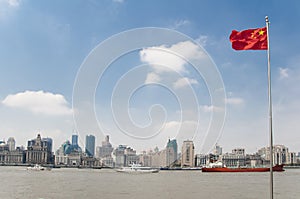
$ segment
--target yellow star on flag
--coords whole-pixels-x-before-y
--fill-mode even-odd
[[[259,31],[259,35],[263,35],[265,31],[261,30]]]

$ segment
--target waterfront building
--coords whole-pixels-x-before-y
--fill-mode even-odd
[[[101,165],[99,160],[94,157],[88,157],[84,156],[83,158],[82,156],[82,161],[81,165],[84,167],[92,168],[95,167],[100,167]]]
[[[246,157],[245,155],[241,155],[232,153],[226,153],[221,156],[222,158],[222,160],[223,164],[227,166],[228,167],[233,167],[246,166]]]
[[[6,142],[1,142],[0,145],[0,162],[1,164],[10,165],[16,165],[23,164],[25,161],[25,151],[21,149],[23,148],[17,147],[16,149],[12,150],[10,150],[9,144],[4,143]]]
[[[81,152],[72,151],[71,153],[67,155],[67,166],[71,166],[76,167],[80,166],[82,164],[82,160],[83,156]]]
[[[236,148],[232,150],[232,154],[245,156],[245,149],[243,148]]]
[[[68,158],[66,154],[65,153],[65,147],[63,146],[67,145],[67,142],[69,141],[66,142],[59,147],[60,148],[56,150],[55,155],[55,165],[67,165],[68,161]]]
[[[296,157],[296,163],[299,164],[300,164],[300,153],[299,151]]]
[[[25,156],[26,154],[24,150],[20,150],[20,148],[15,149],[17,150],[11,151],[0,151],[0,162],[1,164],[12,165],[19,165],[25,163]]]
[[[129,166],[133,164],[138,164],[139,162],[139,156],[137,155],[135,150],[130,147],[128,147],[124,145],[120,145],[113,151],[112,155],[113,153],[114,166],[116,167],[120,167]]]
[[[166,167],[170,165],[167,165],[166,156],[166,149],[165,149],[161,151],[159,151],[155,150],[154,153],[152,153],[150,157],[151,157],[151,167]]]
[[[256,153],[254,154],[247,154],[246,157],[246,165],[252,167],[261,167],[264,163],[263,158],[262,160],[261,156]]]
[[[94,157],[95,149],[95,136],[91,135],[87,135],[86,137],[85,152],[88,156],[93,157]]]
[[[222,155],[222,147],[220,147],[217,143],[214,148],[213,153],[214,155],[218,156]]]
[[[36,139],[29,140],[27,145],[26,158],[26,163],[33,164],[51,164],[55,161],[53,161],[53,157],[51,149],[52,147],[52,143],[49,143],[49,138],[43,140],[40,135],[41,134],[38,134]]]
[[[145,165],[153,167],[172,167],[176,166],[177,163],[178,165],[177,143],[176,139],[171,140],[169,139],[167,143],[166,148],[160,151],[159,151],[158,147],[155,147],[154,151],[150,151],[147,155],[145,151],[141,156],[140,154],[140,162],[142,162],[144,166]]]
[[[232,153],[226,153],[220,156],[223,163],[225,165],[229,167],[235,167],[242,166],[246,166],[246,160],[245,149],[243,148],[236,148],[232,150]]]
[[[8,138],[7,145],[8,143],[9,151],[14,151],[15,149],[15,139],[13,137],[9,137],[11,138]]]
[[[139,158],[136,153],[136,150],[132,149],[131,147],[127,147],[124,151],[125,162],[125,166],[131,166],[133,164],[138,164],[139,162]]]
[[[209,164],[210,161],[208,160],[210,160],[209,155],[201,154],[196,154],[195,159],[195,166],[198,167],[207,166],[205,165]]]
[[[9,145],[4,142],[5,141],[0,141],[0,151],[9,151]]]
[[[114,167],[114,161],[112,157],[103,157],[105,158],[101,158],[100,161],[101,166],[106,167]]]
[[[55,155],[55,164],[58,165],[73,166],[77,166],[81,165],[82,157],[82,150],[80,146],[79,146],[77,142],[78,138],[77,135],[72,135],[72,142],[71,144],[68,140],[63,143],[56,152]]]
[[[148,155],[145,150],[144,152],[143,150],[142,154],[139,155],[139,163],[143,166],[147,167],[151,167],[152,166],[152,162],[151,159],[152,161],[151,155],[152,151],[150,151]]]
[[[274,165],[279,164],[294,164],[297,162],[296,159],[296,154],[293,152],[289,152],[289,149],[283,145],[274,145],[273,148],[273,163]],[[264,147],[258,150],[258,153],[265,161],[267,165],[270,160],[270,147]]]
[[[176,139],[170,140],[169,138],[166,148],[166,165],[169,167],[173,167],[177,160],[177,143]]]
[[[103,140],[101,146],[96,147],[96,157],[99,159],[102,166],[111,167],[113,167],[113,160],[112,156],[113,148],[109,140],[109,135],[106,135],[104,142]]]
[[[112,155],[113,153],[114,166],[117,167],[124,167],[125,165],[125,152],[126,146],[124,145],[119,145],[115,150],[114,148]]]
[[[181,163],[181,167],[194,167],[194,146],[193,141],[185,140],[187,141],[184,141],[182,146]]]
[[[296,153],[292,152],[289,152],[289,149],[283,145],[275,145],[274,150],[274,155],[273,157],[275,166],[277,164],[295,164],[296,162]]]
[[[99,158],[111,157],[112,151],[113,153],[113,148],[109,140],[109,136],[108,135],[106,136],[104,141],[102,141],[102,145],[97,147],[96,150],[96,157]]]

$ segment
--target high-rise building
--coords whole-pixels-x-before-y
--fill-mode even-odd
[[[152,165],[151,156],[152,150],[148,155],[146,151],[143,151],[142,154],[139,155],[139,163],[143,166],[147,167],[151,167]]]
[[[213,153],[214,155],[218,156],[222,155],[222,147],[220,147],[217,143],[214,148]]]
[[[47,145],[47,149],[50,151],[52,151],[52,148],[53,142],[52,138],[47,138],[49,137],[45,138],[42,138],[42,141]]]
[[[101,159],[101,163],[103,166],[112,167],[113,167],[113,160],[112,156],[113,148],[109,140],[109,136],[108,134],[103,142],[102,140],[102,145],[97,147],[96,148],[96,158],[97,158]]]
[[[74,135],[76,134],[72,135],[72,145],[74,146],[78,146],[78,135]]]
[[[105,141],[102,141],[102,145],[97,147],[96,150],[96,157],[99,158],[111,157],[111,154],[113,150],[113,148],[109,140],[109,136],[108,135],[105,137]]]
[[[78,145],[77,140],[77,135],[73,135],[72,138],[73,144],[68,141],[68,140],[64,142],[56,152],[55,159],[55,164],[63,165],[67,165],[72,167],[74,166],[78,166],[81,164],[82,160],[82,150],[80,146]]]
[[[85,151],[87,155],[93,157],[95,152],[95,136],[91,135],[87,135],[86,138],[86,144]]]
[[[8,143],[9,151],[14,151],[15,149],[15,139],[13,137],[9,137],[11,138],[8,138],[7,145]]]
[[[177,143],[176,139],[171,140],[169,139],[167,144],[166,151],[166,165],[168,166],[172,166],[177,160]]]
[[[119,145],[118,147],[114,149],[113,154],[113,158],[115,163],[115,167],[121,167],[125,166],[125,149],[128,147],[124,145]]]
[[[181,163],[181,167],[194,167],[194,146],[193,141],[186,140],[188,141],[184,141],[182,146]]]

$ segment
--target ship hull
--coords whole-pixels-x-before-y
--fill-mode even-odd
[[[202,168],[202,172],[269,172],[270,170],[270,168],[230,168],[226,167],[216,168],[204,168],[206,167]],[[280,172],[284,171],[283,166],[284,165],[275,165],[272,170],[276,172]]]

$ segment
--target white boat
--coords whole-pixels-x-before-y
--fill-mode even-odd
[[[159,171],[159,169],[148,167],[143,167],[139,164],[132,164],[131,167],[123,167],[119,169],[116,169],[117,172],[130,173],[158,173]]]
[[[36,164],[32,167],[27,167],[27,170],[41,171],[46,170],[46,168],[38,164]]]

